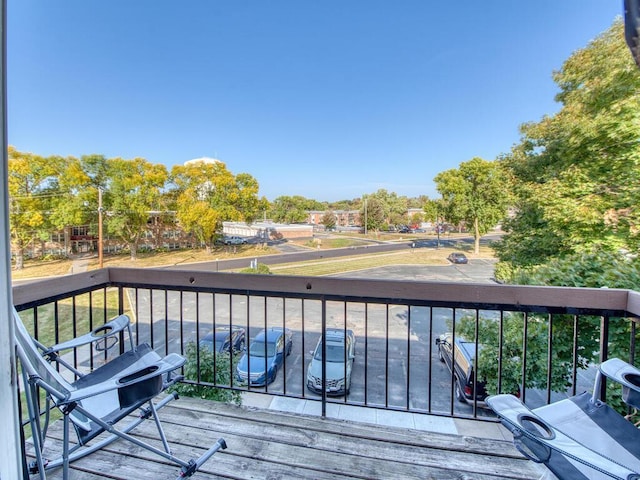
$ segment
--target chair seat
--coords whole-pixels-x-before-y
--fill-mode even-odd
[[[159,374],[144,381],[135,383],[112,391],[84,399],[80,402],[84,407],[106,422],[113,425],[140,407],[163,391],[163,375]],[[89,374],[82,377],[72,384],[73,388],[80,389],[98,385],[116,376],[130,380],[137,375],[140,376],[152,373],[151,369],[156,368],[161,358],[148,344],[144,343],[133,350],[127,351]],[[80,442],[84,444],[90,441],[103,431],[101,427],[84,416],[76,413],[71,415],[71,419],[74,423]]]
[[[592,397],[588,391],[570,398],[532,410],[536,414],[555,428],[570,437],[578,441],[584,446],[600,455],[613,459],[634,470],[640,471],[640,430],[604,402],[591,402]]]
[[[30,473],[39,473],[41,480],[46,480],[46,470],[63,467],[63,478],[68,478],[70,463],[105,447],[117,439],[126,440],[181,467],[180,478],[190,477],[212,456],[219,450],[227,447],[224,439],[220,439],[196,459],[184,460],[174,456],[171,452],[157,412],[171,401],[177,398],[176,394],[168,395],[154,404],[154,398],[184,377],[175,372],[185,365],[185,358],[173,352],[161,358],[146,342],[136,347],[130,340],[131,349],[88,374],[84,374],[64,360],[58,353],[65,349],[74,349],[87,343],[100,342],[108,349],[118,342],[105,340],[112,339],[126,328],[131,339],[128,317],[123,316],[113,320],[89,334],[48,348],[32,338],[14,308],[16,350],[21,363],[23,383],[25,387],[33,443],[37,458],[29,467]],[[45,408],[58,407],[63,414],[63,450],[61,456],[53,460],[45,459],[43,449],[49,417],[48,411],[43,415],[45,422],[41,425],[41,406],[39,389],[44,389],[48,397]],[[129,433],[147,418],[153,418],[163,450]],[[71,384],[50,362],[56,363],[59,368],[65,368],[78,379]],[[122,427],[115,427],[119,422],[139,408],[141,413]],[[70,423],[74,426],[78,443],[73,444],[69,437]],[[104,432],[106,437],[96,440],[90,447],[85,444]]]
[[[622,397],[635,399],[636,394],[640,394],[640,370],[619,359],[613,358],[602,363],[597,371],[592,395],[586,392],[533,410],[512,395],[501,394],[490,396],[487,400],[488,405],[499,415],[503,424],[514,434],[514,444],[523,455],[532,460],[544,464],[559,478],[565,480],[596,480],[608,478],[619,480],[640,480],[640,431],[622,415],[604,402],[600,396],[604,389],[604,377],[608,378],[633,392]]]

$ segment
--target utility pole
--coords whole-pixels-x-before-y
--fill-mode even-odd
[[[440,222],[439,211],[439,207],[437,207],[436,214],[436,221],[437,241],[437,247],[435,248],[439,249],[440,247]]]
[[[103,268],[103,218],[102,195],[102,188],[99,187],[98,190],[98,252],[99,268]]]
[[[367,221],[367,198],[365,194],[364,199],[364,231],[365,237],[367,234],[367,228],[368,230]]]

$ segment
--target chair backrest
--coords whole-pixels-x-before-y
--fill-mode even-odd
[[[73,388],[42,355],[23,323],[17,311],[13,308],[13,313],[15,328],[15,336],[18,354],[22,367],[27,373],[30,378],[38,377],[40,385],[53,395],[55,401],[64,401],[73,389]]]

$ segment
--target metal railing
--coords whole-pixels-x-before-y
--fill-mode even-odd
[[[248,368],[257,377],[265,370],[266,385],[246,385],[235,373],[244,350],[237,353],[224,382],[210,383],[198,375],[186,381],[220,388],[321,402],[323,415],[329,405],[345,404],[457,417],[494,420],[477,394],[485,383],[488,393],[515,392],[532,408],[591,387],[592,363],[607,359],[612,348],[626,360],[635,361],[636,316],[640,316],[640,293],[623,290],[538,287],[295,277],[148,269],[108,269],[14,286],[14,302],[28,328],[43,343],[58,343],[98,326],[121,312],[131,316],[136,343],[147,342],[160,353],[185,353],[188,344],[201,345],[204,337],[218,327],[236,327],[244,330],[246,348],[261,330],[287,329],[293,334],[290,350],[286,340],[272,365],[271,357],[249,356]],[[318,340],[328,328],[355,334],[354,358],[344,349],[344,361],[319,363],[322,388],[309,388],[307,383],[318,371],[308,372]],[[451,351],[454,363],[435,341],[448,331],[455,342],[464,338],[471,347],[466,359],[471,370],[458,369],[466,363],[457,349]],[[80,368],[91,369],[108,359],[109,353],[89,350],[69,352],[69,360]],[[318,344],[323,358],[327,358],[327,343]],[[197,348],[194,362],[201,362],[204,357]],[[463,404],[465,384],[470,395]]]

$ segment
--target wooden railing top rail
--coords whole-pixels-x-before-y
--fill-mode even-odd
[[[122,268],[107,268],[83,273],[17,284],[13,289],[14,304],[19,308],[26,308],[109,286],[124,286],[192,291],[220,291],[244,294],[360,301],[364,300],[404,304],[548,312],[566,312],[580,314],[606,314],[614,316],[640,316],[640,293],[628,290],[561,287],[515,286],[495,284],[446,283],[388,280],[371,280],[318,277],[258,275],[179,270]]]

